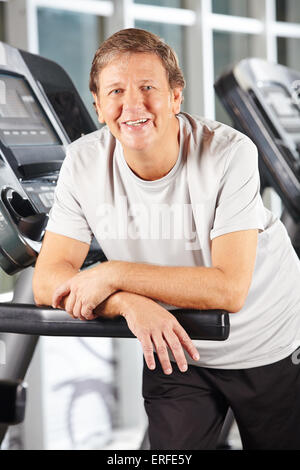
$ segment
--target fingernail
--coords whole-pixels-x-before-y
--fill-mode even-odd
[[[193,355],[193,359],[196,360],[196,361],[200,359],[200,357],[199,353],[197,353]]]
[[[172,373],[172,369],[170,368],[168,369],[166,369],[165,374],[167,374],[168,375]]]
[[[180,372],[186,372],[188,368],[186,364],[182,366],[180,370],[182,371]]]

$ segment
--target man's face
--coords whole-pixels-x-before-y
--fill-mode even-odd
[[[182,93],[181,88],[170,89],[165,68],[160,60],[155,54],[149,53],[124,53],[115,57],[100,73],[98,85],[99,89],[98,95],[94,95],[99,121],[107,124],[111,132],[121,143],[124,151],[146,151],[166,147],[166,138],[170,136],[170,130],[174,124],[175,114],[179,113]]]

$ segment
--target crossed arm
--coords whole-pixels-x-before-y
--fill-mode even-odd
[[[257,242],[257,230],[248,230],[228,234],[215,238],[212,242],[212,267],[190,267],[178,266],[174,267],[118,261],[109,261],[83,271],[79,271],[88,252],[89,244],[46,231],[42,249],[37,261],[34,275],[33,286],[35,301],[38,305],[50,305],[64,309],[71,315],[77,318],[90,320],[100,315],[112,316],[123,315],[126,319],[129,327],[142,343],[145,359],[149,368],[155,368],[152,343],[154,345],[165,373],[170,373],[172,369],[167,352],[167,346],[171,349],[181,371],[186,370],[187,366],[182,347],[196,360],[197,351],[187,333],[170,313],[156,302],[157,301],[183,308],[206,309],[223,309],[233,313],[238,312],[243,306],[250,286],[255,263]]]

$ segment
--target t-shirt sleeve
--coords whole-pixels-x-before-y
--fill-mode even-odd
[[[223,176],[220,183],[217,200],[214,222],[210,235],[211,239],[227,233],[243,230],[254,229],[264,230],[265,218],[265,209],[260,194],[260,180],[258,166],[258,154],[257,149],[253,142],[249,139],[245,138],[230,151]]]
[[[79,183],[75,184],[71,156],[67,149],[67,154],[61,168],[54,195],[54,202],[49,214],[49,220],[46,227],[46,230],[85,242],[91,244],[92,232],[87,222],[76,194],[76,188]]]

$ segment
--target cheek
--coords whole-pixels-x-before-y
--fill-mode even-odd
[[[115,103],[111,103],[107,102],[105,105],[105,109],[104,113],[107,118],[109,119],[113,119],[117,113],[117,107]]]
[[[120,111],[120,106],[114,101],[112,101],[108,99],[102,98],[102,100],[100,100],[101,105],[100,106],[102,116],[105,122],[111,122],[118,118]]]
[[[151,101],[151,106],[152,110],[157,116],[157,117],[165,115],[169,115],[172,114],[172,104],[170,95],[165,97],[155,99]]]

